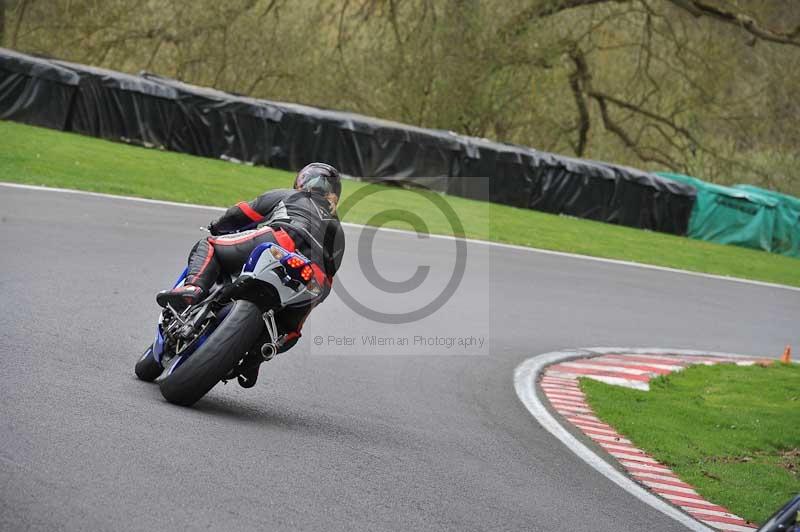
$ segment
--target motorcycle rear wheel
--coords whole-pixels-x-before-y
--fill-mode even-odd
[[[183,406],[191,406],[206,394],[231,371],[261,335],[265,326],[259,308],[249,301],[237,300],[226,317],[205,342],[185,361],[169,375],[159,382],[160,390],[165,399],[171,403]]]

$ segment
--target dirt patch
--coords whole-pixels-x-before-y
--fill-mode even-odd
[[[753,453],[752,455],[732,456],[712,456],[707,458],[706,461],[714,463],[723,463],[727,464],[734,463],[745,463],[750,462],[761,456],[768,456],[768,453]]]
[[[752,453],[748,455],[734,456],[713,456],[706,459],[708,462],[717,463],[745,463],[766,458],[777,457],[777,465],[786,470],[795,477],[800,477],[800,448],[796,448],[774,453],[760,451]],[[703,472],[703,474],[711,478],[717,478],[713,475]]]
[[[779,452],[778,455],[780,459],[779,461],[779,465],[791,473],[794,477],[800,477],[800,448],[796,448],[791,450]]]

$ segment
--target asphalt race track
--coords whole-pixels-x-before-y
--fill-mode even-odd
[[[188,249],[202,235],[197,228],[219,214],[212,211],[0,186],[0,482],[0,530],[427,530],[658,531],[681,530],[681,526],[621,490],[577,458],[534,421],[514,394],[513,369],[523,360],[538,353],[595,345],[659,346],[777,356],[785,344],[799,341],[800,292],[471,243],[464,278],[453,298],[439,311],[412,324],[390,326],[356,314],[336,294],[312,314],[298,348],[264,365],[259,385],[251,390],[221,384],[191,410],[164,402],[156,386],[136,380],[133,362],[151,340],[157,311],[153,296],[180,272]],[[375,268],[390,281],[410,278],[423,257],[432,265],[427,282],[445,284],[451,269],[437,267],[452,258],[454,242],[380,231],[375,242]],[[352,296],[389,313],[395,304],[394,296],[377,294],[358,266],[358,229],[348,228],[348,250],[340,281]],[[363,345],[362,336],[404,337],[418,331],[424,336],[473,336],[488,341],[483,348]],[[399,294],[396,306],[410,309],[430,292],[416,290],[410,298]]]

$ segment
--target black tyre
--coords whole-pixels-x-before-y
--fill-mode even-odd
[[[256,305],[248,301],[238,300],[222,322],[205,342],[184,362],[170,375],[160,381],[160,390],[165,399],[172,403],[184,406],[191,406],[215,386],[242,358],[262,333],[264,326],[260,310]]]
[[[162,373],[163,369],[159,363],[154,358],[152,350],[152,346],[150,346],[144,353],[137,362],[135,366],[135,372],[138,378],[143,381],[152,382]]]

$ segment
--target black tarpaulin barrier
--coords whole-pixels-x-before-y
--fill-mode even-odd
[[[355,123],[359,121],[363,132],[359,149],[362,155],[363,172],[355,175],[386,177],[408,177],[445,178],[449,176],[459,175],[461,155],[463,151],[463,140],[457,135],[451,132],[438,130],[429,130],[383,120],[371,119],[356,115],[349,115],[347,119]],[[443,185],[448,181],[431,179],[430,183],[438,182]]]
[[[146,73],[136,76],[80,65],[37,58],[0,48],[0,117],[111,139],[144,144],[190,154],[295,170],[313,161],[326,161],[349,175],[372,179],[393,178],[453,195],[676,234],[686,234],[696,189],[631,168],[543,153],[531,148],[458,135],[448,131],[427,129],[345,112],[325,110],[303,105],[253,99]]]
[[[347,112],[327,110],[299,104],[255,99],[197,86],[145,72],[140,75],[150,81],[175,89],[184,119],[183,127],[174,129],[173,149],[210,157],[227,157],[247,162],[296,171],[313,161],[326,161],[352,176],[377,178],[388,177],[435,176],[445,177],[457,174],[463,140],[452,132],[425,129]]]
[[[675,183],[646,172],[621,166],[551,154],[520,146],[497,143],[483,139],[465,138],[465,156],[461,166],[465,176],[490,176],[489,201],[525,208],[682,235],[686,234],[696,192],[693,187],[685,185],[675,187]],[[446,192],[457,195],[479,198],[482,192],[477,188],[471,191],[469,187],[479,187],[479,181],[453,177]]]
[[[611,202],[611,211],[608,221],[628,226],[649,229],[681,235],[687,235],[689,222],[696,198],[697,192],[695,187],[667,179],[633,168],[615,165],[606,165],[612,168],[618,178],[614,196]]]
[[[269,103],[212,89],[200,87],[169,78],[143,72],[140,76],[147,81],[175,91],[178,114],[171,129],[167,149],[206,157],[223,158],[246,163],[283,167],[272,163],[281,154],[274,154],[277,125],[282,119],[283,111],[280,107]]]
[[[67,128],[71,131],[110,140],[128,142],[151,147],[166,147],[178,116],[177,91],[159,85],[142,78],[114,71],[62,61],[55,60],[54,63],[76,73],[80,79],[71,110]]]
[[[450,181],[447,192],[451,194],[467,197],[473,199],[480,199],[528,209],[534,184],[536,167],[535,160],[535,151],[529,148],[493,142],[489,140],[463,136],[464,142],[463,158],[461,162],[461,174]],[[484,177],[488,179],[488,192],[485,186],[485,180],[475,179],[477,177]]]
[[[19,53],[8,49],[0,48],[0,119],[9,120],[61,130],[65,130],[74,93],[79,82],[79,75],[56,64],[49,60]]]
[[[328,161],[346,174],[360,176],[371,154],[364,144],[371,134],[358,123],[339,116],[336,112],[323,110],[303,105],[281,102],[268,102],[280,106],[284,112],[277,126],[273,147],[273,165],[287,170],[297,170],[313,161]]]
[[[326,110],[298,104],[257,100],[261,104],[279,106],[284,112],[275,137],[273,166],[292,170],[296,170],[313,161],[328,161],[348,175],[371,178],[426,176],[450,176],[456,171],[461,149],[461,144],[457,135],[448,132],[429,130],[345,112]]]
[[[578,159],[547,153],[540,166],[540,187],[536,188],[529,207],[584,218],[633,227],[681,235],[685,235],[696,195],[694,187],[678,184],[643,171],[622,166],[588,160]]]
[[[600,221],[614,222],[610,214],[612,196],[617,185],[615,173],[609,168],[594,162],[549,154],[542,154],[537,159],[533,190],[528,204],[528,208]]]

